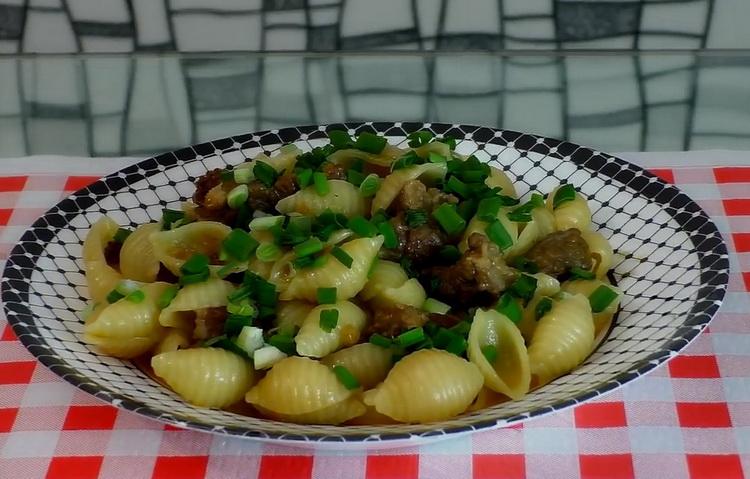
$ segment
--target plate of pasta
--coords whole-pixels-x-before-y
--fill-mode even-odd
[[[21,341],[40,361],[69,382],[107,402],[177,426],[265,440],[344,447],[396,446],[512,424],[568,407],[606,393],[646,373],[678,353],[706,326],[721,304],[728,278],[727,251],[719,232],[699,206],[673,186],[619,158],[570,143],[511,131],[465,125],[376,122],[288,128],[248,134],[193,146],[151,158],[106,177],[68,197],[34,223],[11,253],[1,283],[6,316]]]

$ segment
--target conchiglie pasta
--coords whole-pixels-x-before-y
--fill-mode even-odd
[[[404,154],[405,150],[389,144],[379,154],[375,154],[355,149],[344,149],[336,151],[327,157],[327,160],[332,163],[343,166],[347,168],[351,166],[355,160],[360,160],[375,165],[385,167],[389,167],[393,161]]]
[[[610,327],[612,320],[619,307],[622,294],[619,290],[610,284],[606,277],[605,280],[573,280],[563,283],[562,287],[563,291],[573,294],[581,294],[588,297],[597,289],[601,286],[606,286],[618,294],[617,298],[608,305],[603,311],[596,313],[592,312],[595,328],[595,335],[596,339],[595,344],[598,344],[601,339]]]
[[[536,316],[536,309],[539,302],[556,294],[560,291],[560,284],[557,279],[544,273],[536,273],[531,275],[537,280],[537,286],[533,296],[526,306],[522,308],[522,319],[517,326],[526,341],[529,342],[538,323]],[[519,305],[522,305],[519,300]]]
[[[181,273],[180,269],[184,262],[194,254],[201,253],[211,257],[218,256],[223,241],[231,231],[230,227],[221,223],[212,221],[198,221],[167,231],[156,232],[150,235],[154,253],[157,259],[174,274],[179,276]]]
[[[154,350],[154,356],[163,353],[170,352],[186,348],[190,345],[190,338],[187,332],[183,330],[175,328],[166,328],[166,331]]]
[[[486,236],[486,229],[489,224],[475,216],[471,219],[464,232],[461,240],[458,245],[459,251],[463,253],[468,249],[468,238],[474,233],[478,233]],[[507,209],[500,209],[497,215],[497,218],[505,229],[509,234],[514,245],[518,242],[518,223],[512,221],[507,218]],[[505,250],[508,251],[512,250],[512,246]]]
[[[474,400],[483,385],[484,380],[482,374],[477,366],[449,352],[433,349],[424,349],[410,354],[398,362],[389,373],[385,380],[376,388],[364,393],[364,404],[374,406],[378,412],[402,422],[427,422],[447,419],[465,411]]]
[[[504,395],[484,386],[478,394],[475,400],[467,410],[468,411],[476,411],[490,407],[506,401],[509,399]]]
[[[484,377],[484,385],[513,399],[520,399],[528,392],[530,384],[530,370],[528,353],[520,332],[513,322],[505,316],[493,310],[486,311],[478,309],[474,316],[468,340],[468,357],[479,369]],[[481,349],[488,346],[496,348],[497,353],[496,358],[493,362],[488,361]]]
[[[608,271],[612,268],[614,259],[614,252],[612,247],[608,240],[600,233],[595,231],[586,230],[581,232],[582,236],[588,245],[594,262],[594,272],[599,279],[605,278]]]
[[[218,279],[210,279],[203,282],[187,285],[180,289],[169,305],[163,309],[159,317],[159,321],[162,326],[183,329],[189,329],[191,320],[196,310],[207,308],[227,306],[228,302],[227,296],[236,288],[230,282]]]
[[[365,300],[371,300],[376,304],[400,304],[418,307],[422,306],[426,298],[426,292],[417,279],[409,279],[407,274],[398,263],[384,260],[380,260],[375,266],[370,278],[360,293],[360,297]]]
[[[160,263],[154,252],[150,237],[151,234],[161,231],[161,225],[156,223],[142,225],[135,229],[125,240],[122,245],[120,252],[120,269],[123,276],[129,279],[144,282],[152,282],[156,280],[160,267]]]
[[[140,302],[134,302],[127,299],[122,299],[103,308],[94,320],[84,326],[84,340],[88,343],[94,345],[107,354],[121,358],[133,358],[146,352],[159,342],[163,333],[163,329],[158,322],[159,308],[157,304],[158,297],[171,285],[167,283],[154,283],[145,285],[141,289],[146,297]]]
[[[533,210],[531,214],[532,220],[526,223],[518,237],[517,241],[512,247],[505,251],[505,256],[511,259],[524,254],[540,239],[549,234],[555,231],[555,224],[554,217],[550,211],[543,207],[538,207]]]
[[[252,272],[264,279],[268,281],[271,276],[271,274],[274,263],[272,262],[264,262],[253,256],[248,263],[247,270]]]
[[[555,220],[555,226],[557,231],[563,231],[571,228],[575,228],[583,231],[589,228],[591,224],[591,212],[587,202],[580,194],[576,192],[573,200],[564,202],[554,209],[553,203],[555,194],[559,189],[559,187],[549,194],[546,205],[549,210],[553,213]]]
[[[252,170],[258,161],[264,162],[274,168],[279,173],[281,173],[288,169],[293,167],[296,163],[297,156],[301,154],[302,152],[296,145],[291,144],[281,147],[278,151],[278,153],[270,157],[264,153],[260,153],[252,160],[235,166],[235,169],[242,169],[246,168]]]
[[[92,226],[83,243],[82,254],[86,280],[92,299],[97,302],[104,302],[106,297],[115,287],[122,277],[118,271],[108,265],[104,253],[104,249],[113,238],[119,228],[118,224],[105,215]]]
[[[246,394],[245,399],[249,403],[273,412],[277,414],[292,415],[300,415],[314,412],[342,402],[351,396],[351,392],[343,386],[331,369],[317,361],[307,358],[292,356],[277,362],[267,374]]]
[[[407,182],[418,179],[423,179],[426,181],[434,181],[443,178],[447,171],[447,165],[444,163],[425,163],[425,164],[408,167],[397,170],[388,175],[382,182],[372,202],[371,209],[372,215],[383,209],[387,209],[403,188]]]
[[[490,176],[485,180],[485,184],[491,188],[497,187],[501,188],[500,194],[516,198],[517,196],[515,188],[512,182],[504,172],[496,167],[490,166]]]
[[[297,353],[303,356],[319,358],[327,355],[343,346],[349,346],[355,344],[359,339],[360,335],[366,324],[366,316],[363,310],[353,303],[348,301],[340,301],[335,304],[325,305],[320,305],[312,309],[305,318],[299,331],[295,338]],[[320,317],[322,312],[327,310],[336,310],[338,314],[338,320],[336,326],[330,331],[323,330],[320,325]]]
[[[351,183],[343,180],[328,180],[329,192],[321,197],[313,186],[303,189],[279,201],[276,206],[277,210],[284,214],[296,213],[308,216],[316,216],[328,210],[350,217],[364,214],[366,203],[364,198],[358,188]]]
[[[277,306],[275,321],[275,326],[280,330],[287,331],[301,328],[303,322],[315,305],[304,301],[293,300],[291,301],[280,301]]]
[[[383,242],[383,236],[378,236],[371,238],[361,238],[352,240],[343,244],[339,247],[353,258],[352,266],[348,268],[330,255],[327,261],[322,267],[302,269],[293,276],[288,285],[280,294],[280,300],[302,299],[309,301],[317,301],[317,289],[323,287],[336,288],[338,299],[345,300],[353,297],[363,288],[367,281],[367,273]]]
[[[594,324],[588,299],[583,295],[577,294],[568,296],[559,301],[554,302],[551,310],[541,318],[528,347],[529,359],[532,373],[537,379],[538,385],[542,385],[570,371],[581,363],[592,350],[594,343]]]
[[[358,398],[351,397],[343,401],[321,409],[312,412],[299,414],[283,414],[255,405],[256,409],[272,419],[299,424],[317,424],[336,425],[362,415],[366,412],[366,408]]]
[[[151,364],[155,374],[166,382],[170,388],[190,403],[199,406],[213,408],[223,408],[240,401],[254,382],[254,369],[241,357],[228,351],[217,348],[192,348],[163,353],[152,357]]]
[[[329,366],[339,365],[345,367],[358,381],[361,386],[366,390],[375,386],[379,383],[384,380],[393,365],[392,353],[389,348],[385,348],[368,343],[361,343],[338,351],[323,358],[321,362]]]
[[[380,295],[373,300],[374,304],[391,305],[403,305],[421,308],[427,298],[426,292],[421,284],[415,277],[408,280],[399,287],[395,287],[385,288]]]

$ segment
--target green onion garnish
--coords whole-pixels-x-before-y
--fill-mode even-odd
[[[283,352],[288,355],[294,355],[296,348],[294,340],[294,337],[284,334],[275,334],[267,339],[268,344],[272,345]]]
[[[185,285],[193,284],[203,282],[209,279],[210,273],[207,267],[206,269],[199,273],[185,274],[180,277],[180,284]]]
[[[384,238],[383,247],[390,249],[399,247],[399,239],[392,225],[389,222],[385,221],[377,224],[377,228],[380,233]]]
[[[420,160],[419,156],[412,152],[408,152],[408,153],[399,158],[391,164],[391,170],[394,171],[406,168],[418,163]]]
[[[522,308],[512,295],[506,292],[500,298],[494,309],[509,318],[512,322],[517,324],[522,320],[523,314]]]
[[[313,182],[316,193],[320,196],[326,196],[330,191],[330,185],[327,178],[325,174],[321,172],[313,172]]]
[[[298,183],[300,188],[303,189],[310,185],[313,175],[313,170],[309,168],[300,170],[296,174]]]
[[[474,216],[478,206],[478,203],[476,199],[469,199],[459,203],[457,207],[457,212],[464,220],[468,222]]]
[[[340,130],[332,130],[328,132],[328,135],[330,142],[335,148],[340,149],[349,148],[353,143],[352,139],[348,133],[344,131]]]
[[[253,231],[268,230],[275,227],[280,225],[284,222],[285,218],[284,216],[261,216],[251,220],[248,225],[249,229]]]
[[[242,331],[243,327],[252,326],[252,316],[248,315],[229,314],[224,324],[224,333],[228,336],[233,336],[238,335]]]
[[[274,261],[278,259],[282,256],[282,251],[276,244],[272,243],[264,243],[259,245],[256,249],[255,254],[258,259],[263,262],[269,262]]]
[[[471,191],[468,185],[455,176],[451,176],[446,183],[445,186],[446,191],[451,192],[458,194],[462,198],[467,198],[471,195]]]
[[[234,171],[231,169],[225,169],[220,171],[219,175],[222,182],[229,182],[234,180]]]
[[[378,154],[382,152],[388,142],[384,137],[368,132],[361,132],[358,136],[354,144],[354,148],[363,151],[374,154]]]
[[[508,213],[508,217],[511,221],[518,222],[530,222],[532,219],[531,213],[535,208],[544,206],[544,201],[542,195],[534,193],[536,194],[532,194],[531,199],[526,203],[514,209]]]
[[[449,343],[445,348],[445,350],[456,355],[460,356],[466,351],[467,347],[467,343],[466,339],[460,336],[454,336]]]
[[[570,268],[570,273],[573,278],[581,279],[586,280],[590,280],[595,278],[595,274],[591,271],[575,266]]]
[[[107,302],[111,304],[116,302],[125,297],[126,296],[115,289],[113,289],[106,297]]]
[[[370,221],[373,224],[377,226],[378,224],[383,222],[388,221],[389,218],[385,210],[381,209],[380,210],[375,213],[375,214],[371,216]]]
[[[251,182],[254,178],[253,170],[250,168],[238,168],[233,171],[233,179],[236,183],[241,184],[247,184]]]
[[[424,331],[422,327],[418,327],[409,330],[399,335],[396,339],[396,343],[400,346],[404,347],[408,347],[418,343],[424,340],[425,336]]]
[[[336,309],[325,309],[320,312],[319,319],[319,325],[322,330],[326,332],[330,332],[335,329],[338,323],[339,315],[339,311]]]
[[[535,308],[535,318],[537,321],[540,319],[548,312],[552,309],[553,304],[551,298],[545,297],[540,299]]]
[[[240,184],[232,189],[227,195],[227,205],[233,209],[237,209],[248,201],[249,193],[248,186],[244,184]]]
[[[464,320],[451,327],[450,330],[455,333],[463,337],[467,336],[471,328],[471,322]]]
[[[208,269],[209,264],[209,260],[208,256],[202,253],[196,253],[191,256],[181,267],[181,272],[184,274],[191,274],[200,273]]]
[[[521,256],[514,259],[511,263],[513,267],[521,271],[531,274],[535,274],[539,272],[539,268],[536,263],[524,257]]]
[[[429,161],[432,163],[445,163],[447,162],[447,158],[445,156],[432,152],[430,152],[428,156]]]
[[[352,184],[359,187],[367,176],[360,171],[351,168],[347,170],[347,181]]]
[[[612,302],[616,300],[618,296],[617,292],[604,285],[600,285],[589,297],[589,300],[591,307],[593,313],[599,313],[605,310]]]
[[[450,305],[437,300],[433,298],[427,298],[423,304],[422,309],[428,312],[428,313],[445,314],[450,311]]]
[[[237,262],[231,262],[225,265],[224,265],[216,271],[216,275],[223,280],[225,278],[234,272],[235,268],[237,268],[238,264]]]
[[[243,299],[249,297],[252,291],[250,285],[244,285],[229,294],[227,298],[229,302],[238,302]]]
[[[492,196],[494,197],[484,198],[479,202],[477,212],[476,214],[479,219],[488,222],[490,222],[496,219],[499,211],[503,204],[503,200],[498,196]]]
[[[359,389],[360,385],[358,381],[354,375],[345,367],[340,365],[333,366],[333,371],[340,382],[349,390]]]
[[[259,242],[245,231],[241,229],[233,229],[230,233],[224,240],[222,244],[222,250],[228,254],[232,258],[238,261],[247,261],[259,245]]]
[[[303,269],[312,266],[315,261],[315,256],[304,256],[306,257],[295,258],[292,262],[293,266],[297,269]]]
[[[352,268],[351,267],[353,263],[353,258],[345,251],[338,246],[334,246],[330,252],[333,257],[341,263],[348,268]]]
[[[493,345],[489,345],[482,346],[480,349],[483,355],[490,364],[494,364],[498,356],[497,347]]]
[[[185,219],[185,214],[183,211],[164,208],[162,216],[163,230],[169,230],[175,222]]]
[[[449,136],[445,136],[441,138],[436,138],[438,139],[434,140],[442,143],[447,144],[450,150],[455,150],[457,142],[456,138]]]
[[[372,173],[367,176],[361,183],[359,186],[361,195],[366,198],[375,195],[379,188],[381,183],[380,177],[376,174]]]
[[[433,211],[432,215],[440,225],[443,230],[450,235],[454,235],[463,231],[466,225],[466,221],[457,212],[455,205],[445,203]]]
[[[501,221],[495,219],[485,228],[485,232],[488,238],[499,247],[501,251],[503,251],[509,248],[513,245],[513,240],[512,238]]]
[[[269,306],[274,307],[277,302],[277,294],[275,285],[254,274],[253,275],[255,277],[252,283],[254,288],[255,298],[261,306]]]
[[[323,243],[319,239],[315,237],[311,237],[305,241],[293,247],[295,253],[298,258],[312,255],[319,252],[323,250]]]
[[[555,209],[562,204],[569,201],[574,201],[576,193],[574,186],[571,184],[566,184],[559,187],[555,194],[553,198],[553,209]]]
[[[278,176],[278,172],[270,165],[264,162],[260,161],[256,161],[254,166],[253,171],[255,178],[259,181],[265,186],[269,188],[273,186],[276,181]]]
[[[254,317],[258,315],[258,310],[248,297],[238,302],[230,302],[226,308],[229,313],[234,315]]]
[[[376,334],[371,335],[369,339],[370,343],[380,347],[386,348],[390,348],[393,343],[391,339],[379,334],[375,333]]]
[[[335,304],[337,300],[337,287],[319,287],[317,290],[317,300],[319,304]]]
[[[328,255],[320,255],[316,257],[315,257],[313,261],[310,266],[312,268],[318,268],[323,266],[327,263],[328,259]]]
[[[133,231],[123,228],[118,228],[118,229],[113,238],[114,241],[118,243],[123,243],[132,232]]]
[[[405,214],[405,218],[407,226],[413,229],[418,227],[428,222],[428,217],[427,213],[423,210],[415,209],[408,209]]]
[[[434,136],[431,132],[424,130],[413,132],[407,135],[408,140],[408,145],[413,148],[416,148],[423,145],[428,144],[432,140]]]
[[[171,302],[177,294],[179,290],[179,285],[171,285],[163,291],[157,300],[157,306],[161,309],[168,307]]]
[[[141,289],[133,291],[126,296],[125,299],[134,303],[141,303],[145,298],[145,294]]]
[[[440,250],[439,255],[444,260],[449,263],[454,263],[461,258],[461,254],[457,247],[453,245],[446,245]]]
[[[348,228],[352,230],[356,235],[363,237],[371,237],[375,236],[378,232],[377,228],[369,221],[360,215],[351,218],[348,222]]]
[[[536,289],[538,280],[534,277],[526,274],[521,274],[511,286],[510,285],[509,291],[517,297],[521,298],[528,301],[532,298]]]
[[[439,349],[445,349],[455,337],[459,335],[445,328],[441,327],[432,336],[433,345]]]

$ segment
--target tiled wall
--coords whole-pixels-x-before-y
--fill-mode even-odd
[[[0,53],[47,52],[192,51],[242,50],[257,51],[305,50],[309,51],[406,49],[413,50],[467,50],[590,48],[649,49],[750,48],[750,30],[746,24],[750,16],[750,0],[333,0],[0,0]]]

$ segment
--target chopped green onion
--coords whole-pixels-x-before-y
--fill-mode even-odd
[[[396,343],[400,346],[404,347],[408,347],[416,344],[424,340],[425,336],[424,331],[422,327],[418,327],[409,330],[399,335],[396,339]]]
[[[446,328],[440,327],[435,334],[433,334],[432,338],[434,346],[439,349],[445,349],[451,342],[455,337],[458,337],[458,335]]]
[[[535,308],[535,319],[538,320],[551,310],[553,304],[551,298],[545,297],[540,299]]]
[[[208,256],[202,253],[196,253],[191,256],[187,261],[185,261],[181,267],[181,272],[184,274],[193,274],[200,273],[208,269],[209,264],[209,260]]]
[[[490,222],[496,219],[500,209],[503,205],[503,200],[498,196],[492,196],[494,197],[484,198],[479,202],[476,215],[480,219],[487,222]]]
[[[295,253],[298,258],[312,255],[319,252],[323,250],[323,243],[319,239],[315,237],[311,237],[305,241],[293,247]]]
[[[258,246],[255,252],[256,257],[263,262],[269,262],[274,261],[278,259],[282,256],[282,251],[276,244],[272,243],[263,243]]]
[[[413,132],[407,135],[408,140],[408,145],[413,148],[415,148],[427,144],[432,140],[434,136],[431,132],[424,130]]]
[[[177,294],[180,289],[178,285],[171,285],[163,291],[157,300],[157,306],[161,309],[168,307],[171,302]]]
[[[445,348],[445,350],[456,355],[460,356],[466,351],[467,347],[467,343],[466,339],[460,336],[454,336],[449,343]]]
[[[464,220],[468,222],[474,216],[478,206],[477,200],[473,199],[469,199],[459,203],[457,207],[457,212]]]
[[[532,219],[531,212],[538,207],[542,207],[544,203],[542,195],[534,193],[527,203],[516,208],[509,212],[507,216],[511,221],[518,222],[530,222]]]
[[[457,142],[456,138],[449,136],[445,136],[441,138],[436,138],[435,141],[442,143],[447,144],[450,150],[455,150],[457,143]]]
[[[405,218],[407,226],[413,229],[418,227],[428,222],[428,217],[427,213],[423,210],[417,209],[408,209],[405,214]]]
[[[255,231],[268,230],[276,226],[280,225],[284,222],[285,218],[284,216],[263,216],[252,219],[248,226],[250,230]]]
[[[306,257],[295,258],[292,262],[293,266],[297,269],[303,269],[312,266],[315,261],[315,256],[304,256]]]
[[[331,250],[331,255],[337,260],[341,263],[348,268],[352,268],[351,267],[353,263],[353,258],[345,251],[338,246],[334,246]]]
[[[234,180],[234,171],[231,169],[223,169],[219,174],[220,178],[222,182],[229,182]]]
[[[229,294],[227,298],[229,302],[237,302],[241,300],[250,296],[251,292],[251,287],[248,285],[244,285]]]
[[[256,161],[254,166],[253,171],[255,178],[259,181],[265,186],[269,188],[274,185],[278,177],[278,173],[272,166],[267,163],[260,161]]]
[[[385,221],[378,224],[377,228],[380,233],[384,238],[383,246],[388,249],[397,248],[399,245],[399,239],[392,225],[389,222]]]
[[[379,262],[379,257],[375,256],[372,261],[369,267],[367,275],[367,278],[370,279],[374,273],[375,270]]]
[[[511,286],[510,285],[509,291],[517,297],[524,299],[525,301],[529,301],[533,296],[536,290],[538,281],[535,277],[525,274],[521,274]]]
[[[241,184],[247,184],[251,182],[254,178],[253,170],[250,168],[238,168],[233,171],[233,179],[236,183]]]
[[[244,316],[254,317],[258,315],[258,310],[248,297],[238,302],[230,302],[226,307],[227,311],[231,314],[235,315]]]
[[[448,180],[445,185],[446,191],[451,192],[458,194],[462,198],[467,198],[471,195],[471,191],[468,185],[455,176],[451,176]]]
[[[512,246],[513,246],[513,240],[504,225],[499,220],[495,219],[485,228],[485,232],[488,238],[499,247],[501,251],[504,251]]]
[[[535,274],[539,272],[539,268],[536,263],[526,258],[521,256],[514,259],[511,263],[513,267],[521,271],[531,274]]]
[[[230,262],[217,270],[216,274],[219,278],[223,279],[232,274],[237,267],[238,267],[238,263],[234,262]]]
[[[183,211],[164,208],[162,216],[163,230],[169,230],[175,222],[185,219],[185,214]]]
[[[484,171],[477,170],[468,170],[470,171],[465,171],[460,174],[462,180],[466,182],[473,183],[482,183],[487,177]]]
[[[410,152],[395,160],[391,165],[391,170],[394,171],[406,168],[418,163],[420,160],[419,156],[414,152]]]
[[[338,149],[342,149],[350,147],[353,143],[352,139],[348,133],[344,131],[340,130],[332,130],[328,132],[328,135],[331,145]]]
[[[436,323],[432,321],[429,321],[423,325],[423,328],[427,336],[434,336],[438,332],[440,328]]]
[[[461,254],[457,247],[453,245],[446,245],[439,251],[439,256],[447,262],[451,263],[455,263],[457,261],[461,258]]]
[[[310,185],[313,175],[313,170],[309,168],[300,170],[296,175],[298,183],[300,188],[303,189]]]
[[[367,176],[361,183],[359,186],[360,191],[362,196],[366,198],[372,196],[377,192],[380,187],[381,181],[380,177],[376,174],[372,173]]]
[[[293,336],[282,334],[275,334],[267,339],[268,344],[275,347],[281,351],[288,355],[294,355],[296,348]]]
[[[361,386],[358,381],[354,375],[345,367],[341,365],[333,365],[333,371],[338,379],[344,386],[346,389],[351,390],[357,389]]]
[[[390,348],[393,342],[391,339],[379,334],[375,333],[376,334],[371,335],[369,339],[370,343],[380,347],[386,348]]]
[[[471,322],[463,320],[451,327],[450,330],[455,333],[461,336],[466,337],[471,329]]]
[[[249,193],[248,186],[244,184],[240,184],[232,189],[227,195],[227,203],[229,207],[233,209],[237,209],[248,201]]]
[[[107,302],[111,304],[116,302],[125,297],[126,296],[115,289],[113,289],[106,297]]]
[[[327,263],[328,259],[328,255],[320,255],[316,257],[315,257],[310,267],[314,269],[314,268],[318,268],[323,266]]]
[[[240,334],[243,328],[252,326],[252,316],[250,315],[229,314],[224,324],[224,333],[228,336],[234,336]]]
[[[522,320],[523,314],[522,308],[512,295],[506,292],[501,297],[494,309],[509,318],[512,322],[517,324]]]
[[[259,304],[263,306],[275,306],[277,302],[277,294],[275,285],[255,275],[257,278],[253,283],[255,291],[255,297]]]
[[[555,194],[553,198],[553,209],[555,209],[565,202],[574,201],[576,193],[574,186],[571,184],[566,184],[559,187]]]
[[[186,285],[198,283],[208,280],[210,273],[208,269],[206,269],[199,273],[185,274],[179,278],[182,285]]]
[[[589,297],[589,300],[591,307],[593,313],[599,313],[605,310],[612,302],[616,300],[618,296],[617,292],[604,285],[600,285]]]
[[[338,326],[339,312],[337,309],[327,309],[320,311],[319,320],[319,325],[322,330],[326,332],[330,332]]]
[[[118,229],[113,238],[114,241],[118,243],[123,243],[132,232],[133,231],[123,228],[118,228]]]
[[[203,347],[212,347],[224,349],[240,356],[244,358],[249,358],[248,354],[239,346],[233,341],[226,337],[226,335],[221,335],[204,342]]]
[[[247,261],[257,248],[259,246],[259,242],[245,231],[241,229],[233,229],[225,239],[222,244],[222,251],[226,252],[230,257],[242,262]]]
[[[570,273],[573,278],[581,279],[586,280],[590,280],[595,278],[595,274],[592,272],[576,266],[570,268]]]
[[[125,299],[134,303],[141,303],[145,298],[145,294],[141,289],[133,291],[126,296]]]
[[[466,225],[466,221],[457,213],[455,205],[444,203],[441,206],[434,210],[432,214],[444,231],[450,235],[454,235],[463,231]]]
[[[317,302],[320,304],[335,304],[337,301],[337,287],[319,287],[317,290]]]
[[[131,293],[141,288],[141,284],[133,280],[125,279],[119,281],[116,285],[115,290],[121,294],[126,296]]]
[[[313,172],[313,180],[314,188],[316,192],[319,196],[323,196],[327,195],[330,191],[330,185],[328,180],[325,174],[321,172]]]
[[[426,337],[422,342],[418,343],[413,348],[417,350],[422,349],[430,349],[434,348],[434,345],[432,340],[430,337]]]
[[[428,156],[429,161],[432,163],[445,163],[447,162],[447,158],[445,156],[438,154],[434,152],[430,152]]]
[[[378,154],[382,152],[387,143],[386,138],[369,132],[361,132],[358,136],[354,144],[354,148],[363,151],[374,154]]]
[[[450,311],[450,305],[437,300],[433,298],[427,298],[423,304],[422,309],[430,313],[445,314]]]
[[[351,218],[348,222],[348,228],[352,230],[356,235],[363,237],[371,237],[375,236],[378,232],[377,228],[369,221],[360,215]]]
[[[480,349],[483,355],[490,364],[494,364],[497,358],[498,354],[497,347],[493,345],[487,344],[489,345],[482,346]]]
[[[388,221],[389,217],[383,209],[378,210],[375,214],[371,216],[370,221],[373,224],[377,226],[380,223]]]
[[[347,181],[352,184],[359,187],[367,176],[360,171],[355,170],[351,168],[347,170]]]

